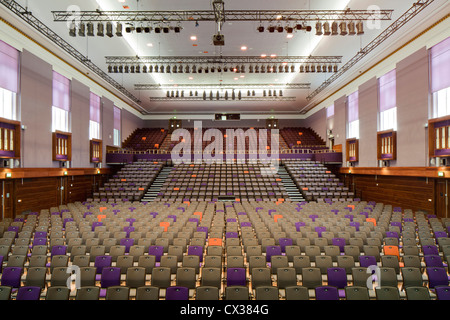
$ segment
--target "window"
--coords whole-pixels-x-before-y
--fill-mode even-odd
[[[378,82],[379,94],[379,131],[392,130],[397,131],[397,119],[396,96],[396,70],[394,69],[383,76],[379,78]]]
[[[432,100],[432,117],[436,118],[450,115],[450,73],[447,71],[450,70],[450,37],[436,45],[430,49],[431,88]]]
[[[100,109],[101,101],[100,97],[96,95],[92,92],[90,95],[90,122],[89,131],[90,139],[99,139],[101,138],[100,133]]]
[[[17,115],[16,109],[17,101],[18,86],[19,58],[19,51],[2,41],[0,41],[0,75],[1,73],[0,82],[0,117],[6,118],[12,120],[17,120]]]
[[[52,119],[52,131],[57,131],[69,132],[69,121],[70,99],[70,80],[60,74],[56,72],[53,72],[53,96]]]
[[[333,105],[327,108],[326,110],[326,114],[327,118],[333,117],[334,115],[334,103]]]
[[[117,107],[114,107],[114,145],[120,147],[121,141],[120,131],[121,127],[121,109]]]
[[[359,139],[359,94],[357,90],[356,92],[348,96],[347,102],[348,114],[348,133],[347,138],[354,138]]]

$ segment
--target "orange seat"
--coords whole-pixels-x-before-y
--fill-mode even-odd
[[[388,245],[383,247],[383,251],[385,255],[392,255],[397,256],[398,259],[400,259],[399,249],[398,246],[397,246]]]
[[[170,226],[170,222],[160,222],[160,226],[163,227],[164,227],[164,232],[167,232],[168,227]]]
[[[183,203],[188,205],[189,206],[190,205],[190,201],[183,201]]]
[[[201,222],[202,218],[202,212],[194,212],[193,215],[199,216],[199,219]]]
[[[106,207],[101,207],[100,206],[99,211],[102,212],[108,208]]]
[[[209,246],[222,246],[222,239],[218,238],[209,238],[208,243]]]
[[[300,145],[301,143],[301,141],[297,141],[297,145]]]
[[[138,188],[138,191],[144,191],[146,189],[144,188]]]
[[[173,190],[175,191],[179,191],[180,189],[177,187],[176,186]]]
[[[377,225],[376,220],[375,218],[367,218],[366,221],[368,222],[372,222],[375,227]]]
[[[274,215],[274,221],[277,222],[279,218],[280,219],[283,218],[283,215]]]
[[[100,223],[102,220],[103,219],[107,218],[106,217],[106,215],[97,215],[97,218]]]
[[[236,202],[240,202],[240,198],[236,198],[235,200]]]

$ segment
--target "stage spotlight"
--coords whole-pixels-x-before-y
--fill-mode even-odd
[[[153,65],[149,65],[148,69],[148,73],[152,73],[153,71]]]
[[[156,32],[154,33],[161,33],[161,27],[155,27],[154,31]]]
[[[333,70],[333,72],[337,72],[338,70],[338,66],[336,65],[334,65]]]
[[[333,72],[333,66],[332,65],[328,65],[328,72],[331,73]]]
[[[80,37],[84,37],[85,35],[85,31],[86,27],[84,23],[80,23],[79,30],[78,29],[78,34]]]
[[[356,35],[356,31],[355,24],[354,22],[350,22],[348,25],[348,35]]]
[[[307,26],[303,28],[308,32],[311,32],[312,31],[312,27],[311,26]]]
[[[269,26],[268,29],[269,32],[272,33],[275,31],[275,27],[273,26]]]
[[[357,35],[363,35],[364,33],[364,25],[362,21],[359,21],[356,25]]]
[[[130,73],[135,73],[135,66],[131,66],[130,69]]]
[[[123,26],[122,25],[121,23],[117,22],[116,27],[116,35],[117,37],[121,37],[123,36],[122,31]]]
[[[143,28],[143,29],[145,33],[150,33],[151,29],[151,27],[147,26]]]
[[[348,34],[347,29],[347,23],[345,22],[341,22],[339,25],[340,31],[340,35],[343,36],[347,35]]]
[[[124,73],[129,73],[130,70],[128,69],[130,69],[129,66],[125,66],[124,69]]]
[[[307,65],[305,67],[305,73],[310,73],[310,67],[311,66]]]
[[[160,66],[156,65],[154,67],[154,72],[157,73],[159,72],[159,67]]]
[[[295,66],[293,65],[292,64],[290,70],[291,68],[291,73],[294,73],[295,71]]]
[[[300,65],[299,72],[300,73],[304,73],[305,72],[305,68],[304,65]]]
[[[87,25],[87,36],[89,36],[93,37],[94,35],[94,26],[92,22],[88,22]]]
[[[298,30],[302,30],[303,29],[303,25],[301,24],[296,24],[295,28]]]
[[[192,73],[197,73],[197,70],[196,65],[193,65],[192,68]]]
[[[181,27],[179,26],[175,26],[173,30],[174,30],[175,33],[180,33],[181,29]]]
[[[316,72],[316,66],[315,65],[311,65],[311,72],[314,73]]]
[[[178,73],[183,73],[183,66],[181,65],[179,65],[178,69]]]
[[[134,31],[135,30],[134,26],[127,26],[125,29],[126,33],[130,33]]]
[[[113,66],[109,65],[108,68],[108,73],[113,73]]]
[[[169,64],[166,68],[166,73],[171,73],[171,68]]]
[[[161,67],[160,65],[160,71],[158,72],[163,73],[164,73],[165,68],[163,64]]]
[[[135,31],[137,32],[135,33],[142,33],[143,29],[143,27],[139,27],[141,26],[137,27],[136,27]]]
[[[114,34],[113,33],[113,27],[111,22],[107,22],[106,27],[106,35],[111,38],[111,36],[112,38]]]
[[[118,69],[118,73],[123,73],[123,66],[119,66]]]
[[[280,24],[277,28],[277,31],[280,33],[282,33],[284,29]]]
[[[290,34],[292,34],[294,29],[293,27],[287,26],[286,27],[286,32]]]
[[[102,23],[98,23],[97,26],[97,36],[102,37],[104,36],[104,25]]]
[[[147,67],[145,64],[142,69],[143,73],[147,73]]]
[[[163,33],[169,33],[169,27],[163,27]]]
[[[73,21],[70,25],[69,34],[71,37],[76,37],[76,26],[74,22]]]
[[[319,36],[323,35],[322,27],[323,27],[322,23],[321,22],[317,22],[316,25],[316,35]]]
[[[323,25],[323,33],[326,37],[327,36],[331,35],[330,25],[329,22],[325,22]]]
[[[113,72],[116,73],[120,72],[118,70],[118,66],[114,66],[113,68]]]
[[[260,33],[264,32],[265,29],[264,26],[259,26],[257,29],[257,31],[261,32]]]
[[[334,36],[338,35],[338,24],[337,22],[333,22],[331,28],[331,35]]]

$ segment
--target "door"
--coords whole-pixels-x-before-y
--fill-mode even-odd
[[[14,203],[13,198],[14,182],[11,180],[3,180],[2,183],[2,214],[1,219],[10,218],[14,218],[14,207],[13,209]]]
[[[441,218],[447,218],[448,216],[448,180],[444,179],[437,179],[436,186],[436,215]]]

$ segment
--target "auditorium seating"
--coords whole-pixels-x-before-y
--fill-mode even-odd
[[[122,147],[128,149],[138,151],[144,151],[150,149],[159,149],[164,140],[167,135],[167,130],[158,128],[140,128],[135,131],[124,143]]]
[[[127,164],[121,169],[110,179],[105,183],[103,187],[100,187],[98,192],[93,192],[93,198],[86,199],[89,201],[93,201],[97,202],[102,201],[116,202],[125,200],[130,201],[139,201],[143,196],[150,185],[154,180],[164,165],[162,162],[147,161],[144,159],[133,163]]]
[[[293,127],[288,127],[280,129],[280,134],[283,138],[287,144],[289,148],[305,148],[322,149],[326,149],[326,144],[324,140],[320,137],[313,130],[309,128]]]
[[[0,251],[1,261],[0,298],[17,300],[26,299],[100,300],[123,299],[244,299],[313,300],[332,299],[411,300],[419,298],[448,299],[450,243],[449,235],[450,219],[439,219],[432,215],[373,202],[357,201],[318,202],[230,201],[167,201],[156,202],[78,202],[21,215],[0,222]],[[65,282],[71,273],[73,278],[72,287],[68,290]],[[367,281],[371,274],[372,269],[379,277],[377,281]]]

